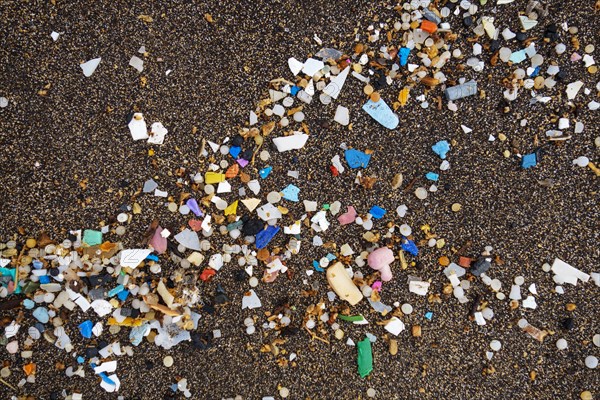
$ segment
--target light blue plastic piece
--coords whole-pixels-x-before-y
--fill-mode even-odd
[[[390,130],[394,129],[398,126],[399,122],[399,118],[381,98],[379,101],[375,102],[369,100],[362,108],[374,119],[379,123],[385,127]]]

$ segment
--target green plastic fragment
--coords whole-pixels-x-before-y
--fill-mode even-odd
[[[338,318],[345,321],[351,322],[355,322],[364,320],[364,318],[362,315],[346,316],[347,315],[338,314]]]
[[[373,363],[371,343],[369,339],[365,337],[365,339],[357,343],[358,356],[357,358],[358,368],[358,372],[362,379],[367,376],[372,372],[373,368]]]
[[[93,246],[98,245],[102,243],[102,232],[95,230],[84,230],[83,242],[90,246]]]
[[[323,210],[328,210],[330,209],[330,205],[328,204],[324,204],[323,206]]]

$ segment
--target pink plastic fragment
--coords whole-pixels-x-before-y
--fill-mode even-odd
[[[346,225],[354,222],[358,214],[357,213],[353,206],[348,206],[348,211],[338,217],[338,222],[342,225]]]
[[[150,244],[154,249],[157,254],[161,254],[165,252],[167,249],[167,239],[161,236],[161,232],[164,230],[159,225],[155,231],[155,232],[151,240],[150,239]]]
[[[381,290],[382,286],[382,282],[380,281],[376,281],[371,285],[372,289],[379,292]]]
[[[392,274],[391,269],[389,265],[394,261],[394,254],[392,250],[386,247],[382,247],[373,251],[368,257],[367,260],[368,264],[372,269],[380,271],[382,281],[386,282],[392,280]]]

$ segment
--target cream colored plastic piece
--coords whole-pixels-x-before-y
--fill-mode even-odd
[[[363,296],[361,292],[348,275],[342,263],[338,262],[327,269],[326,275],[329,284],[340,298],[347,301],[353,306],[362,300]]]

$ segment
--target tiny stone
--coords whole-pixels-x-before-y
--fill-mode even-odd
[[[585,364],[587,368],[594,369],[598,366],[598,361],[597,357],[593,356],[587,356],[585,360]]]
[[[497,340],[492,340],[490,343],[490,348],[494,351],[499,351],[501,347],[501,342]]]
[[[427,198],[428,194],[427,190],[424,188],[420,187],[415,190],[415,195],[418,199],[423,200],[426,198]]]
[[[168,368],[172,366],[174,362],[173,358],[170,356],[165,356],[163,360],[163,365]]]

